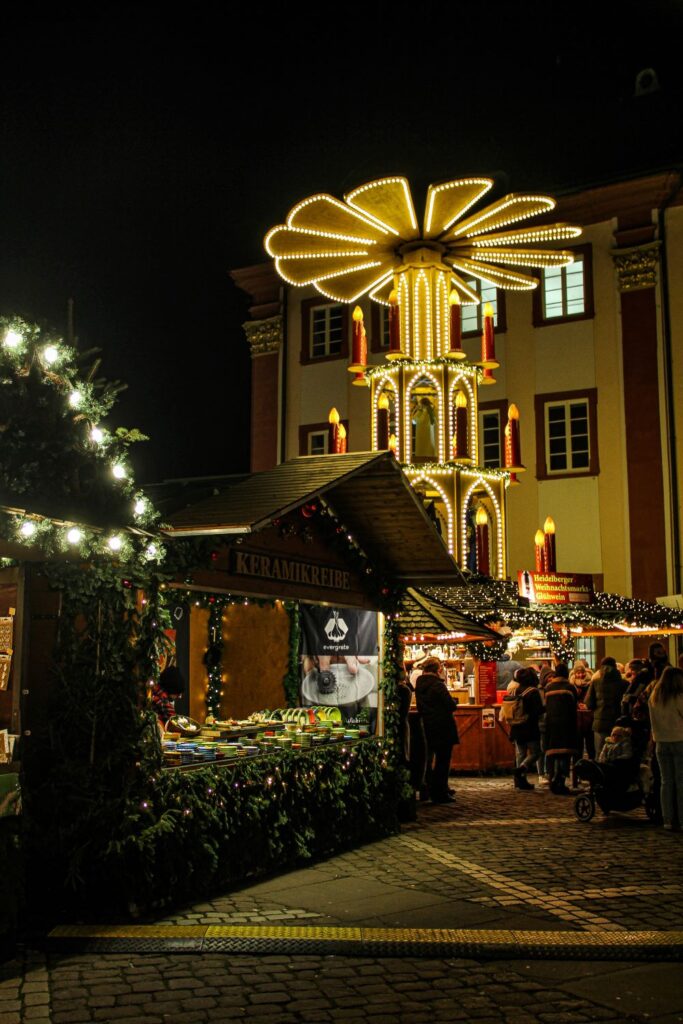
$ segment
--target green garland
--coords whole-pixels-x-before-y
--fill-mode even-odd
[[[288,669],[283,679],[283,686],[285,697],[285,706],[290,707],[296,707],[300,705],[301,668],[300,663],[301,629],[301,622],[300,607],[298,602],[285,602],[285,606],[289,619],[290,628],[289,633],[289,660]]]
[[[121,570],[111,565],[92,565],[86,568],[72,563],[45,563],[43,570],[51,586],[60,591],[61,605],[55,661],[55,687],[49,714],[50,728],[42,758],[29,757],[25,764],[24,787],[29,854],[33,863],[31,892],[36,901],[49,900],[53,894],[41,892],[41,884],[53,889],[58,878],[74,892],[86,888],[100,858],[131,806],[136,804],[162,761],[156,717],[147,702],[148,683],[158,676],[160,657],[169,646],[164,630],[171,623],[159,595],[158,581],[152,576],[120,577]]]
[[[224,609],[228,601],[216,595],[209,602],[208,644],[204,659],[207,670],[208,682],[206,698],[207,714],[216,717],[220,717],[220,710],[222,690],[222,655],[224,644],[223,638],[222,619]]]
[[[218,768],[209,765],[193,771],[164,770],[151,775],[147,790],[116,824],[90,881],[93,915],[107,909],[116,915],[133,905],[146,910],[201,898],[249,877],[290,866],[398,831],[396,812],[399,778],[383,740],[367,740],[351,745],[333,745],[302,753],[280,751],[254,760]],[[86,889],[72,912],[88,913]]]
[[[466,648],[474,659],[485,661],[497,661],[501,660],[507,649],[509,641],[508,636],[498,641],[493,641],[489,642],[481,641],[471,641],[467,643]]]
[[[403,763],[404,758],[400,716],[398,687],[403,674],[401,656],[399,620],[395,616],[387,615],[385,621],[381,662],[381,674],[380,689],[383,695],[384,719],[384,734],[388,755],[397,773],[400,800],[412,800],[414,795],[410,781],[410,773]]]
[[[151,505],[135,487],[127,454],[130,444],[147,438],[136,429],[107,428],[103,423],[124,385],[97,377],[100,362],[96,348],[80,354],[53,332],[15,317],[0,317],[0,392],[2,408],[2,451],[0,457],[0,478],[5,504],[27,509],[35,518],[16,517],[9,536],[40,540],[44,550],[53,555],[67,546],[66,531],[77,522],[110,529],[124,526],[151,527],[158,517]],[[96,540],[98,532],[82,527],[82,539],[74,543],[74,551]],[[20,532],[22,526],[34,526],[41,536]]]

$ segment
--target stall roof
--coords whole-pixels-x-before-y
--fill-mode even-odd
[[[384,452],[299,457],[236,482],[218,494],[197,502],[169,516],[169,536],[242,535],[257,532],[296,508],[321,496],[345,525],[368,557],[385,566],[396,579],[437,580],[465,583],[461,572],[392,454]]]
[[[420,589],[408,587],[401,603],[399,621],[401,635],[418,634],[429,634],[433,635],[456,634],[458,640],[500,640],[500,635],[456,609],[447,606],[429,596]]]
[[[592,603],[548,604],[528,604],[519,598],[517,583],[505,581],[491,581],[471,584],[467,587],[459,585],[435,585],[426,587],[427,595],[452,609],[465,609],[467,613],[489,621],[496,618],[518,629],[533,617],[536,621],[540,615],[550,623],[565,626],[574,636],[604,636],[621,637],[643,635],[670,635],[683,632],[683,610],[606,592],[595,592]]]

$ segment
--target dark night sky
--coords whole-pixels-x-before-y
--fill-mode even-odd
[[[3,17],[0,96],[0,310],[64,327],[67,298],[74,297],[80,345],[103,348],[105,375],[129,382],[113,419],[153,435],[133,456],[142,479],[239,471],[247,468],[249,358],[240,330],[247,304],[226,276],[229,269],[263,260],[262,237],[297,200],[315,191],[342,192],[377,175],[405,173],[418,200],[428,182],[469,173],[496,175],[503,190],[546,189],[551,191],[683,162],[681,45],[682,3],[498,4],[454,3],[392,4],[372,0],[364,5],[188,6],[177,16],[161,5],[100,5],[83,14],[66,6],[52,16]],[[656,69],[662,89],[653,96],[634,99],[635,74],[646,66]],[[596,10],[609,24],[595,24]]]

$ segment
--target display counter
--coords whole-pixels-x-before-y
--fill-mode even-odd
[[[162,743],[165,768],[185,769],[210,764],[218,766],[256,757],[278,750],[288,750],[294,753],[317,749],[327,744],[351,743],[370,736],[368,729],[350,727],[342,722],[339,709],[334,707],[280,709],[255,713],[248,721],[212,721],[204,726],[181,716],[170,723],[170,730],[165,732]],[[182,731],[173,732],[175,726]]]
[[[492,707],[472,704],[461,704],[454,713],[459,735],[459,743],[452,748],[451,771],[484,772],[512,769],[515,763],[515,753],[506,728],[499,720],[499,710],[497,706]],[[409,720],[411,736],[411,765],[413,778],[416,779],[416,770],[424,753],[419,714],[412,709]]]
[[[515,763],[515,752],[505,725],[499,720],[499,708],[476,705],[461,705],[455,713],[460,742],[453,749],[451,767],[452,771],[492,771],[513,768]]]

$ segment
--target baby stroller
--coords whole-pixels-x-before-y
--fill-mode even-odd
[[[650,821],[656,821],[658,814],[658,803],[652,787],[652,773],[648,765],[640,765],[640,759],[636,757],[624,762],[599,763],[588,759],[581,759],[575,766],[575,779],[589,783],[589,790],[576,795],[574,808],[577,818],[583,822],[589,822],[594,816],[597,805],[606,816],[612,811],[626,812],[643,806]]]

